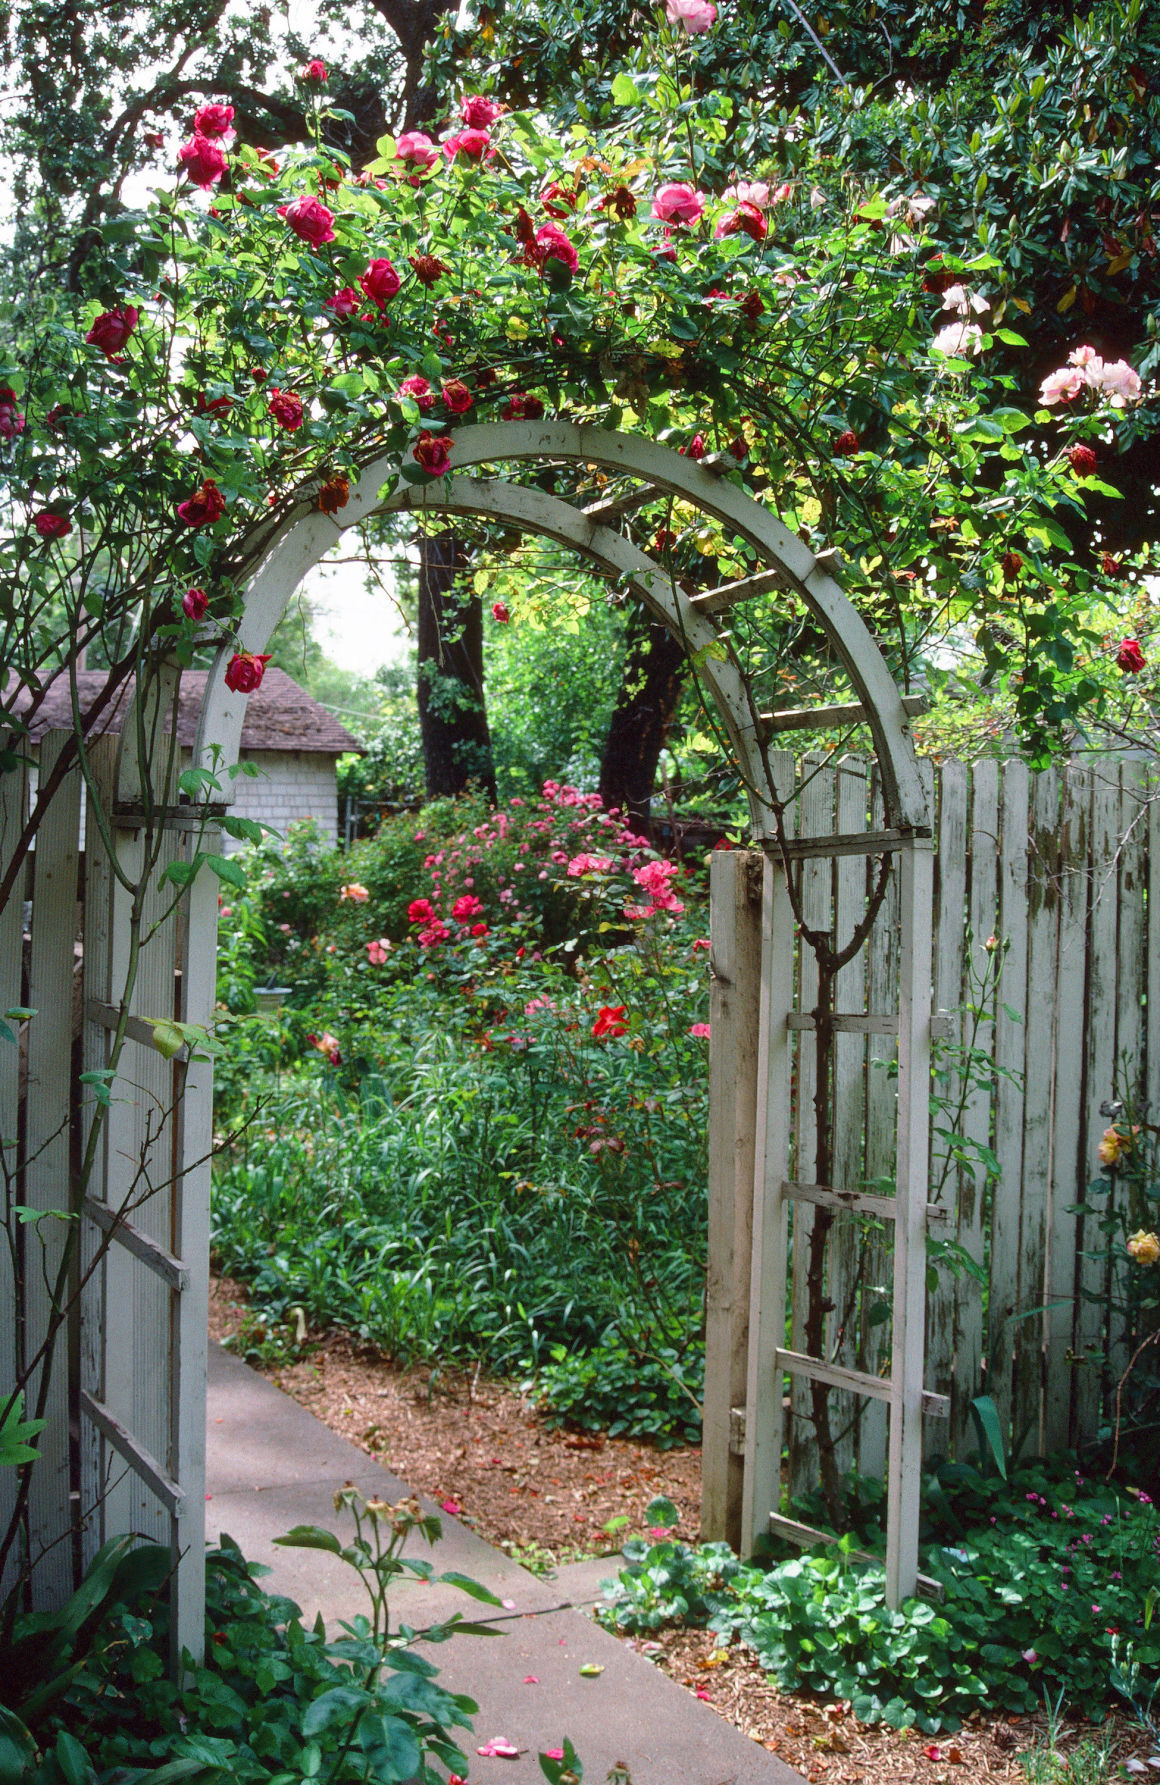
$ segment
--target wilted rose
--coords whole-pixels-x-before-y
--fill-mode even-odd
[[[332,515],[348,504],[350,486],[349,479],[341,473],[335,472],[330,474],[321,486],[318,495],[318,507],[321,512]]]
[[[1138,673],[1145,668],[1146,660],[1139,641],[1133,638],[1128,638],[1121,643],[1116,658],[1117,665],[1124,673]]]
[[[422,469],[435,476],[443,476],[449,469],[450,454],[453,442],[449,435],[437,436],[425,430],[420,435],[412,449],[412,456]]]
[[[295,431],[304,424],[304,411],[302,401],[297,394],[274,387],[270,400],[266,410],[285,431]]]
[[[454,379],[442,384],[442,399],[449,412],[457,415],[465,413],[474,406],[474,398],[465,383],[458,379]]]
[[[417,405],[422,414],[428,414],[433,407],[436,400],[428,380],[420,374],[412,374],[401,382],[400,395],[410,397]]]
[[[431,287],[444,275],[450,271],[449,267],[435,256],[428,254],[408,257],[416,278],[426,287]]]
[[[203,619],[208,609],[208,597],[205,591],[197,586],[188,590],[183,597],[181,605],[184,615],[192,621],[199,622]]]
[[[1092,448],[1085,444],[1077,443],[1070,448],[1067,455],[1069,464],[1078,475],[1089,475],[1094,473],[1098,463],[1096,454]]]
[[[224,512],[226,506],[225,499],[214,479],[206,479],[192,497],[177,505],[176,513],[187,526],[198,527],[216,522]]]
[[[510,420],[529,419],[541,419],[544,413],[544,404],[540,398],[520,392],[512,394],[501,413],[502,419]]]

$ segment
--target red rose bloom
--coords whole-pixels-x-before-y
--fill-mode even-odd
[[[453,159],[460,154],[466,159],[477,162],[494,154],[487,131],[480,128],[468,128],[444,140],[443,149],[448,159]]]
[[[510,614],[505,604],[501,601],[497,601],[493,605],[491,610],[493,618],[497,623],[505,624],[510,621]]]
[[[539,227],[535,234],[535,248],[540,251],[537,257],[540,265],[549,260],[556,260],[563,264],[571,274],[575,274],[579,267],[578,255],[568,236],[557,224],[550,222]]]
[[[407,914],[409,922],[426,924],[432,922],[435,918],[434,908],[429,900],[422,898],[411,901],[408,907]]]
[[[1120,645],[1116,659],[1117,666],[1125,673],[1138,673],[1145,668],[1146,659],[1139,643],[1136,639],[1125,639]]]
[[[227,162],[225,153],[219,142],[196,133],[179,151],[178,160],[194,185],[207,190],[226,172]]]
[[[414,400],[422,414],[428,414],[433,407],[436,399],[426,378],[419,374],[414,374],[402,381],[399,394],[407,396]]]
[[[739,461],[743,461],[749,454],[749,445],[743,436],[739,435],[729,442],[727,449],[732,456]]]
[[[381,310],[400,289],[401,279],[390,261],[384,258],[372,259],[365,273],[359,278],[358,283],[365,294]]]
[[[841,457],[859,451],[861,443],[855,431],[851,429],[847,429],[837,437],[834,448],[835,456]]]
[[[262,681],[266,665],[270,659],[269,654],[261,655],[243,651],[234,654],[225,672],[225,683],[232,691],[247,694],[257,689]]]
[[[192,497],[177,505],[177,516],[188,526],[197,527],[215,523],[225,511],[225,499],[214,479],[206,479]]]
[[[444,384],[442,388],[442,399],[450,413],[457,415],[464,414],[474,406],[474,399],[469,389],[461,380],[453,379]]]
[[[740,300],[739,307],[741,313],[752,325],[765,312],[765,306],[759,292],[755,289],[749,292]]]
[[[357,313],[362,301],[352,287],[344,287],[337,291],[329,298],[324,301],[323,307],[331,310],[335,317],[348,318]]]
[[[544,404],[540,398],[520,392],[512,394],[501,413],[502,419],[514,420],[519,419],[541,419],[544,413]]]
[[[304,412],[301,400],[297,394],[274,387],[272,395],[266,410],[286,431],[295,431],[303,425]]]
[[[1122,562],[1110,552],[1103,552],[1101,559],[1101,569],[1105,575],[1119,578],[1122,574]]]
[[[54,433],[61,434],[66,431],[69,420],[74,416],[75,412],[71,407],[63,404],[55,404],[45,416],[45,425]]]
[[[195,135],[210,139],[224,137],[230,132],[234,115],[234,106],[216,103],[208,103],[197,110],[194,115],[193,126]]]
[[[428,254],[416,256],[408,256],[409,260],[416,277],[427,288],[432,286],[444,275],[451,269],[435,256]]]
[[[7,387],[0,387],[0,439],[10,441],[23,432],[26,424],[24,414],[17,406],[16,392]]]
[[[1018,552],[1008,551],[1002,555],[1000,563],[1004,578],[1011,579],[1017,576],[1023,566],[1023,558]]]
[[[208,596],[203,589],[196,587],[189,589],[183,597],[181,605],[185,616],[192,621],[198,622],[203,619],[208,609]]]
[[[637,212],[637,200],[631,189],[621,184],[613,191],[600,200],[600,208],[613,211],[620,220],[627,221],[635,217]]]
[[[601,1007],[592,1028],[592,1035],[597,1038],[622,1036],[627,1030],[626,1007]]]
[[[319,247],[334,240],[333,213],[312,196],[304,195],[292,201],[289,205],[278,208],[278,214],[297,235],[310,246]]]
[[[553,180],[540,192],[540,202],[551,217],[560,220],[576,209],[579,203],[579,194],[574,188],[563,186],[558,182]]]
[[[349,479],[341,473],[335,472],[330,474],[321,486],[318,495],[318,507],[321,512],[333,515],[348,504],[350,486]]]
[[[449,469],[449,459],[453,442],[450,436],[435,436],[429,431],[423,431],[412,449],[412,456],[422,469],[435,476],[443,476]]]
[[[311,85],[322,85],[327,83],[328,77],[325,63],[319,59],[312,59],[299,71],[298,78],[300,82]]]
[[[39,535],[46,540],[61,538],[71,532],[71,523],[67,517],[53,511],[43,511],[34,518],[34,525]]]
[[[1069,449],[1068,460],[1071,467],[1078,475],[1089,475],[1095,472],[1098,463],[1096,454],[1093,449],[1085,444],[1075,444]]]
[[[695,461],[699,461],[704,458],[707,449],[703,436],[698,432],[687,447],[678,448],[679,452]]]
[[[86,336],[86,342],[97,347],[110,358],[119,353],[136,327],[139,319],[139,310],[132,305],[118,306],[112,310],[98,315]]]
[[[501,114],[502,109],[500,105],[481,95],[466,96],[462,104],[461,115],[464,124],[474,131],[486,131]]]

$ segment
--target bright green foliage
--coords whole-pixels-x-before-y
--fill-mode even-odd
[[[1149,1626],[1160,1572],[1160,1521],[1149,1499],[1040,1469],[1023,1469],[1009,1485],[958,1465],[927,1485],[920,1569],[943,1585],[942,1602],[908,1601],[896,1612],[885,1606],[881,1570],[856,1559],[857,1536],[761,1570],[736,1564],[725,1546],[638,1541],[624,1548],[629,1564],[602,1618],[621,1630],[646,1630],[685,1620],[747,1643],[784,1691],[809,1690],[850,1701],[857,1718],[934,1731],[951,1726],[980,1705],[1024,1713],[1059,1695],[1092,1711],[1120,1694],[1125,1651],[1147,1679],[1160,1670],[1160,1635]]]

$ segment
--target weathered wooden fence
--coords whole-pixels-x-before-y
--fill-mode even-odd
[[[1093,1436],[1108,1409],[1114,1371],[1101,1362],[1117,1335],[1109,1329],[1107,1240],[1074,1207],[1098,1170],[1097,1146],[1110,1120],[1100,1107],[1120,1093],[1160,1108],[1160,780],[1140,760],[1101,758],[1032,775],[1020,762],[927,765],[936,816],[934,1042],[937,1071],[932,1112],[926,1386],[931,1411],[947,1396],[950,1418],[926,1419],[926,1453],[967,1453],[976,1443],[969,1405],[980,1392],[992,1396],[1014,1451],[1051,1452]],[[757,1097],[754,1083],[759,857],[737,862],[735,897],[718,901],[715,949],[723,963],[714,998],[711,1215],[717,1262],[709,1287],[705,1505],[709,1527],[723,1534],[738,1498],[747,1342],[752,1160],[740,1143]],[[865,1032],[834,1037],[834,1184],[844,1189],[893,1195],[896,1039],[869,1016]],[[840,1215],[827,1261],[828,1355],[832,1363],[882,1377],[890,1367],[890,1221],[850,1210]],[[797,763],[799,821],[814,835],[881,828],[881,803],[872,766],[813,754]],[[841,939],[865,905],[878,863],[852,855],[800,864],[799,893],[807,920]],[[893,884],[866,948],[840,971],[836,1008],[892,1011],[898,972],[897,885]],[[881,1476],[886,1458],[886,1407],[834,1390],[840,1462]],[[787,1398],[792,1491],[817,1487],[817,1460],[806,1385],[786,1378],[764,1388]],[[798,1349],[806,1299],[806,1238],[813,1210],[799,1202],[793,1210],[789,1346]],[[795,1175],[805,1175],[813,1144],[809,1057],[794,1070]],[[799,1011],[809,1011],[816,968],[805,948],[795,963]]]

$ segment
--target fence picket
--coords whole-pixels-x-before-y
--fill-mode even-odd
[[[895,1037],[873,1034],[867,1038],[865,1173],[867,1180],[894,1179],[896,1167],[896,1088],[886,1066],[898,1055]],[[878,1231],[865,1237],[865,1284],[882,1295],[862,1298],[859,1367],[870,1374],[882,1374],[891,1356],[891,1323],[870,1323],[875,1303],[890,1300],[892,1240],[888,1232]],[[896,1008],[898,993],[898,876],[893,869],[878,921],[871,932],[867,965],[867,1009],[888,1014]],[[862,1472],[881,1477],[886,1469],[887,1407],[881,1400],[866,1401],[858,1436],[857,1465]],[[872,783],[870,829],[884,829],[885,811],[879,777],[875,772]],[[930,776],[930,763],[920,765]]]
[[[969,782],[965,764],[949,760],[938,771],[936,878],[935,1007],[938,1012],[959,1012],[963,1001],[963,969],[965,946]],[[956,1277],[948,1265],[939,1269],[937,1289],[927,1298],[927,1387],[949,1397],[954,1379]],[[958,1180],[937,1130],[948,1126],[949,1119],[938,1113],[932,1119],[931,1156],[931,1201],[954,1211],[957,1225]],[[936,1093],[954,1104],[960,1093],[960,1076],[944,1055],[935,1084]],[[927,1444],[944,1454],[950,1440],[949,1428],[928,1427]],[[962,1044],[962,1017],[956,1017],[950,1049]]]
[[[11,1202],[16,1201],[15,1178],[21,1045],[17,1018],[6,1021],[12,1039],[0,1038],[0,1144],[5,1222],[8,1227]],[[13,896],[0,911],[0,1014],[22,1006],[22,955],[23,899]],[[4,872],[11,861],[22,828],[28,790],[23,767],[0,776],[0,872]],[[17,1375],[17,1322],[0,1317],[0,1409],[6,1405]],[[10,1248],[0,1245],[0,1309],[15,1310],[17,1286]],[[15,1507],[16,1471],[0,1467],[0,1531],[7,1531]],[[10,1567],[0,1578],[0,1599],[14,1584],[14,1570]]]

